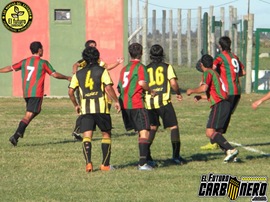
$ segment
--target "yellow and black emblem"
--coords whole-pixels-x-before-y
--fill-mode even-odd
[[[238,196],[240,184],[240,180],[239,182],[235,176],[235,178],[231,177],[230,178],[227,190],[227,194],[230,199],[231,200],[235,200]]]
[[[29,6],[26,4],[22,2],[18,1],[14,1],[6,5],[2,12],[2,21],[5,27],[9,30],[16,33],[25,31],[31,24],[33,19],[33,15],[31,10]]]

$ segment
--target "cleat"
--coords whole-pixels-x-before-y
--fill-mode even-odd
[[[14,147],[17,146],[18,140],[13,136],[12,135],[9,139],[9,140]]]
[[[93,171],[93,167],[92,163],[88,163],[86,166],[86,172],[92,172]]]
[[[216,143],[210,144],[212,143],[209,143],[205,145],[200,147],[200,149],[205,150],[215,150],[219,148],[219,145]]]
[[[147,161],[147,164],[153,168],[158,166],[156,162],[152,160],[150,161],[151,160]]]
[[[240,159],[236,157],[234,157],[233,162],[236,163],[240,161]]]
[[[182,165],[187,163],[187,161],[180,156],[177,158],[173,158],[171,159],[174,163],[178,165]]]
[[[239,153],[237,149],[233,149],[231,150],[227,150],[226,153],[226,157],[224,159],[224,163],[226,163],[234,159],[238,154]]]
[[[116,169],[111,165],[106,166],[102,165],[100,166],[100,170],[105,171],[111,171]]]
[[[150,171],[154,169],[149,165],[145,163],[145,164],[141,166],[139,164],[138,166],[138,170],[143,171]]]
[[[81,141],[83,141],[83,138],[80,136],[81,135],[75,132],[74,133],[73,131],[72,136],[74,136],[74,140]]]

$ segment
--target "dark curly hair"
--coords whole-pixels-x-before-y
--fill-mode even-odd
[[[86,62],[87,64],[91,64],[98,63],[98,62],[100,55],[99,51],[94,47],[87,47],[87,49],[86,47],[82,53],[82,57]]]
[[[160,44],[157,44],[153,45],[150,49],[150,58],[153,62],[158,63],[163,61],[165,56],[164,53],[162,46],[158,45]]]

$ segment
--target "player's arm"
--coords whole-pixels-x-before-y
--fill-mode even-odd
[[[149,85],[148,84],[145,80],[140,80],[139,82],[138,80],[138,85],[140,85],[143,89],[144,91],[149,92],[147,93],[154,97],[156,94],[156,92],[150,89]]]
[[[121,108],[119,102],[119,101],[113,88],[112,85],[106,85],[105,88],[106,93],[108,94],[111,99],[115,102],[115,107],[117,111],[118,114],[121,110]]]
[[[70,81],[71,81],[71,77],[69,76],[67,76],[57,72],[54,72],[51,74],[54,78],[59,79],[64,79]]]
[[[105,67],[107,70],[111,70],[115,68],[123,62],[125,60],[122,58],[118,58],[116,62],[116,63],[111,64],[109,65],[105,65]]]
[[[77,72],[78,68],[80,65],[81,64],[77,62],[73,64],[72,69],[72,74],[75,74]]]
[[[70,98],[70,99],[73,104],[75,108],[76,113],[79,114],[80,114],[81,110],[80,106],[79,105],[76,100],[75,95],[74,96],[75,89],[71,88],[69,88],[68,94]]]
[[[172,78],[171,80],[170,78],[170,83],[171,87],[176,94],[177,96],[177,98],[180,102],[182,99],[182,97],[179,86],[177,82],[176,78]]]
[[[0,69],[0,73],[7,73],[13,71],[12,66],[7,66],[5,67],[4,67]]]
[[[252,103],[252,107],[254,110],[258,108],[257,107],[263,103],[264,102],[270,99],[270,93],[269,91],[266,95]]]
[[[208,88],[208,85],[204,84],[200,85],[199,87],[192,89],[187,89],[186,93],[189,97],[191,94],[201,93],[206,92]]]

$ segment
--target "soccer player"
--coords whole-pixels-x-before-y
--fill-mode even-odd
[[[58,79],[65,79],[70,81],[71,77],[56,72],[49,62],[40,58],[43,56],[43,48],[41,42],[35,41],[30,44],[30,48],[32,56],[21,61],[11,66],[7,66],[0,69],[0,73],[5,73],[13,71],[17,71],[21,70],[22,82],[23,94],[26,104],[26,111],[25,115],[20,122],[16,131],[8,140],[16,147],[19,139],[24,137],[24,133],[26,128],[30,123],[41,111],[41,106],[43,101],[44,89],[44,81],[46,73]]]
[[[77,113],[81,114],[81,118],[80,129],[83,134],[83,152],[86,162],[86,172],[90,172],[93,171],[93,165],[91,159],[92,149],[92,145],[91,143],[94,129],[98,126],[102,134],[102,138],[101,145],[103,156],[102,162],[100,168],[103,172],[115,169],[110,165],[111,147],[111,133],[112,125],[108,102],[105,98],[105,90],[109,95],[115,102],[115,108],[120,112],[120,106],[118,99],[112,86],[113,83],[107,70],[102,67],[98,64],[99,57],[100,55],[98,50],[94,47],[88,47],[84,49],[82,56],[85,61],[87,65],[82,69],[78,71],[73,76],[69,88],[69,95]],[[74,94],[76,88],[78,88],[82,97],[80,106],[77,101]]]
[[[150,89],[156,91],[156,95],[157,96],[153,97],[147,93],[145,99],[146,104],[146,108],[148,109],[150,121],[150,129],[149,147],[150,147],[155,137],[155,135],[160,125],[159,118],[161,118],[163,123],[164,128],[169,128],[171,132],[172,154],[172,159],[174,163],[178,164],[182,164],[187,162],[180,156],[180,134],[176,114],[173,106],[171,102],[171,87],[176,94],[177,101],[182,101],[182,97],[177,81],[177,77],[173,68],[171,65],[164,62],[164,56],[163,49],[160,45],[156,44],[151,47],[150,51],[150,55],[151,63],[147,65],[147,69],[149,80],[149,85]],[[156,165],[152,158],[151,153],[149,148],[149,152],[147,160],[149,165],[154,166]]]
[[[252,108],[255,110],[264,102],[270,99],[270,92],[268,92],[268,93],[259,99],[253,102],[252,104]]]
[[[188,89],[186,93],[189,97],[191,94],[206,93],[203,95],[197,95],[194,97],[195,103],[202,99],[207,99],[211,104],[211,109],[208,120],[206,128],[206,136],[210,139],[211,143],[217,143],[221,149],[225,150],[226,156],[223,162],[228,162],[235,158],[238,154],[238,150],[232,147],[223,135],[224,129],[227,120],[230,115],[230,102],[227,101],[227,93],[222,82],[222,80],[219,75],[216,71],[212,69],[213,64],[213,60],[212,56],[206,54],[202,56],[201,61],[201,68],[203,72],[202,80],[200,86],[194,89]]]
[[[144,65],[140,61],[142,54],[142,48],[141,44],[137,43],[132,43],[128,48],[131,59],[129,63],[121,70],[119,79],[118,88],[120,94],[119,98],[122,102],[122,110],[125,110],[127,117],[130,122],[132,128],[139,133],[138,143],[139,147],[139,161],[138,170],[142,170],[149,171],[153,169],[150,165],[147,164],[147,156],[149,152],[149,131],[150,129],[148,113],[145,107],[144,98],[145,92],[147,91],[153,96],[156,94],[149,88],[148,83],[148,77],[146,69]]]
[[[80,135],[80,124],[81,118],[79,115],[76,121],[75,127],[72,133],[72,137],[73,135],[75,139],[79,141],[82,141],[82,137]],[[107,70],[111,70],[115,68],[119,65],[124,61],[123,58],[118,58],[116,62],[116,63],[111,64],[109,65],[107,64],[103,61],[99,59],[98,64],[99,62],[99,65],[107,69]],[[85,67],[86,65],[86,61],[83,59],[81,59],[74,64],[72,70],[73,74],[74,74],[79,70]],[[97,46],[96,41],[92,40],[88,40],[85,44],[85,48],[90,47],[95,47]],[[75,93],[77,101],[80,105],[80,99],[79,91],[76,91]],[[108,99],[109,103],[109,107],[111,107],[111,101],[106,94],[106,98]]]
[[[225,36],[224,36],[219,39],[219,45],[222,51],[217,56],[214,60],[213,65],[213,69],[215,69],[220,75],[228,94],[228,100],[230,103],[230,114],[227,119],[224,128],[224,133],[226,133],[228,127],[230,122],[231,116],[234,112],[240,100],[241,96],[241,92],[240,77],[244,76],[246,73],[244,69],[244,66],[239,59],[235,54],[231,52],[231,41],[229,37]],[[201,147],[201,149],[216,149],[218,148],[217,144],[213,144],[209,143],[206,145]]]

